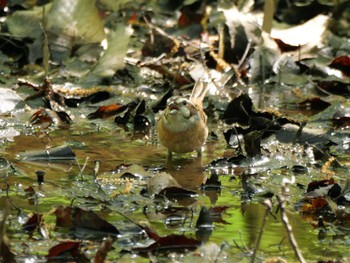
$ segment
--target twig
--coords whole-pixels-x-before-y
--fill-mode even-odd
[[[289,192],[289,185],[293,183],[294,183],[295,178],[293,176],[291,180],[290,180],[286,178],[283,179],[282,183],[281,192],[277,197],[278,199],[281,212],[281,218],[285,228],[287,231],[289,242],[292,247],[297,258],[301,263],[306,263],[305,259],[303,257],[299,248],[292,230],[292,226],[290,225],[288,217],[286,211],[286,198]]]
[[[15,205],[12,200],[9,194],[10,186],[6,181],[6,196],[8,201],[13,207],[15,209],[19,212],[17,213],[21,213],[22,210]]]
[[[78,167],[80,172],[79,175],[81,178],[82,181],[83,179],[83,172],[85,169],[87,165],[89,158],[90,157],[86,157],[85,160],[84,164],[81,168],[78,162],[77,163]]]
[[[245,251],[250,252],[252,251],[246,246],[246,245],[243,240],[242,233],[239,231],[240,240],[242,245],[245,250]]]
[[[98,175],[100,168],[101,161],[99,160],[95,160],[95,163],[94,161],[95,165],[93,171],[94,179],[95,177],[95,180]]]
[[[264,217],[261,226],[258,238],[257,239],[256,243],[251,260],[252,263],[254,263],[256,258],[257,252],[259,248],[263,233],[265,229],[266,224],[268,219],[268,217],[272,209],[272,204],[270,199],[266,199],[264,202],[265,208],[266,208]]]
[[[219,42],[218,51],[218,56],[220,59],[224,59],[225,46],[224,45],[224,27],[221,23],[218,27]]]
[[[266,78],[265,71],[265,67],[263,58],[262,54],[259,54],[260,67],[262,75],[262,80],[263,81],[259,82],[260,90],[261,90],[259,100],[259,108],[264,108],[265,106],[264,102],[266,101],[264,100],[265,94],[265,82]]]
[[[253,42],[249,41],[243,54],[241,58],[238,63],[237,68],[237,69],[241,68],[241,67],[245,61],[249,53],[252,43]]]

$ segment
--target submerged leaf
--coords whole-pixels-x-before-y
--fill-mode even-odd
[[[163,195],[168,199],[173,201],[177,201],[182,199],[191,198],[192,198],[198,195],[196,194],[198,193],[191,191],[178,187],[174,186],[165,188],[161,191],[160,191],[158,195],[163,196]]]
[[[200,246],[201,242],[195,239],[189,238],[183,235],[179,235],[173,234],[165,237],[161,237],[155,242],[147,247],[137,247],[132,249],[133,252],[140,253],[149,253],[147,252],[157,253],[176,252],[181,251],[194,250],[198,247]]]
[[[119,233],[118,229],[114,226],[103,219],[93,212],[84,210],[78,207],[59,207],[55,210],[56,220],[56,225],[59,226],[66,227],[83,228],[89,230],[104,232],[114,235],[118,235]]]
[[[66,241],[58,244],[50,248],[48,255],[46,257],[50,263],[50,261],[70,261],[72,260],[82,262],[86,262],[88,261],[84,254],[81,250],[81,242],[79,241]]]
[[[74,160],[76,156],[70,146],[63,145],[58,147],[50,148],[46,150],[28,151],[25,152],[20,154],[21,159],[24,161],[59,161],[70,160]]]

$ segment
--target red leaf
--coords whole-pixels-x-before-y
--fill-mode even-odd
[[[282,41],[281,39],[273,38],[273,39],[276,43],[281,51],[282,52],[288,52],[295,51],[299,49],[300,49],[300,45],[296,46],[288,44]]]
[[[350,75],[350,57],[345,55],[344,56],[340,56],[334,59],[329,66],[333,68],[338,69],[344,73],[344,74],[349,75]]]
[[[24,231],[28,231],[31,234],[41,225],[43,221],[42,214],[33,214],[22,227],[22,228]]]
[[[79,250],[81,243],[82,242],[68,241],[67,242],[63,242],[51,248],[50,247],[49,254],[46,256],[48,259],[61,256],[64,254],[68,253],[72,255],[74,257],[79,254],[80,254]]]
[[[6,7],[7,5],[7,0],[0,0],[0,8],[2,8],[2,9]]]
[[[103,118],[112,116],[122,112],[127,108],[127,105],[116,104],[112,104],[110,105],[102,106],[98,108],[98,110],[94,112],[89,114],[88,117],[90,119]]]

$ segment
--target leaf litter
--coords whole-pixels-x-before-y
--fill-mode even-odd
[[[167,260],[225,262],[257,260],[341,261],[347,257],[348,187],[348,152],[350,139],[348,135],[349,41],[343,25],[348,25],[349,2],[309,1],[303,3],[277,4],[274,18],[256,1],[232,4],[209,1],[146,3],[126,1],[68,1],[54,0],[31,5],[25,1],[16,4],[4,0],[1,6],[1,122],[1,143],[4,165],[1,169],[0,197],[8,203],[1,208],[1,259],[11,263],[17,259],[45,261],[61,260],[102,262],[134,259],[141,262],[146,258],[154,262]],[[198,79],[207,79],[211,88],[204,102],[211,133],[202,158],[187,154],[167,161],[165,149],[158,145],[154,128],[159,112],[164,109],[166,100],[173,95],[187,95]],[[273,209],[266,206],[268,200]]]

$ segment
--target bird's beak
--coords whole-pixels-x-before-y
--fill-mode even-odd
[[[172,103],[168,105],[169,112],[171,113],[172,112],[180,110],[179,109],[179,107],[173,103]]]

